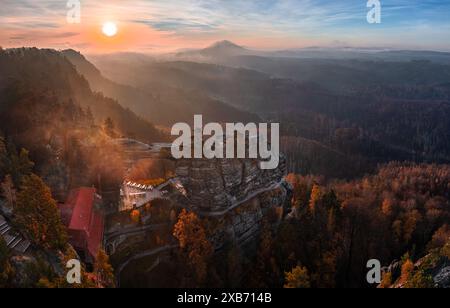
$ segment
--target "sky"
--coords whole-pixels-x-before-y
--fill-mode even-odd
[[[381,24],[369,24],[366,17],[369,10],[366,0],[161,0],[80,0],[81,10],[80,23],[69,23],[66,18],[69,11],[67,4],[78,0],[0,0],[0,46],[5,48],[27,46],[62,49],[69,48],[92,53],[117,52],[165,52],[187,48],[200,48],[225,39],[246,47],[255,49],[276,50],[316,46],[331,47],[367,47],[450,51],[450,0],[381,0]],[[113,37],[102,35],[102,24],[108,21],[116,22],[119,33]]]

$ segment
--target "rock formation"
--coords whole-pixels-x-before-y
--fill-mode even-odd
[[[177,176],[188,192],[188,197],[192,207],[196,210],[204,214],[221,212],[225,212],[261,193],[272,190],[281,184],[286,173],[286,161],[282,155],[278,168],[271,170],[263,170],[259,168],[259,161],[255,159],[185,159],[177,161],[176,172]]]
[[[289,184],[284,181],[286,173],[286,164],[282,155],[278,168],[271,170],[261,170],[257,159],[189,159],[177,161],[176,173],[180,181],[186,189],[190,207],[199,215],[207,218],[211,225],[209,230],[216,249],[220,249],[226,242],[232,241],[242,246],[252,242],[258,235],[265,217],[272,211],[280,219],[285,215],[290,199],[291,189]]]

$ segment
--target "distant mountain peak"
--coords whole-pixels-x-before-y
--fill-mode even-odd
[[[204,56],[211,57],[223,57],[240,55],[244,54],[248,54],[250,51],[245,48],[225,39],[224,41],[220,41],[215,43],[209,47],[208,47],[204,49],[200,50],[200,54]]]
[[[245,48],[234,43],[228,40],[222,40],[224,41],[219,41],[210,46],[209,48],[232,48],[244,50]]]
[[[252,51],[245,48],[236,44],[231,41],[227,40],[222,40],[224,41],[219,41],[205,48],[201,49],[189,50],[180,52],[176,54],[176,56],[183,57],[190,59],[200,58],[207,59],[213,59],[230,57],[235,56],[252,54]]]

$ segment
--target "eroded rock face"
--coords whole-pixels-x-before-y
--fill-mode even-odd
[[[438,288],[450,288],[450,266],[446,266],[446,267],[441,268],[433,278],[434,282]]]
[[[189,205],[196,213],[206,218],[209,224],[209,233],[215,248],[219,249],[228,243],[232,242],[242,247],[251,247],[260,234],[264,219],[274,225],[281,220],[290,206],[291,186],[283,180],[286,174],[286,163],[284,157],[280,157],[280,164],[275,170],[262,170],[257,159],[199,159],[181,160],[177,162],[176,171],[179,180],[185,187],[190,204]]]
[[[282,155],[278,168],[271,170],[264,170],[260,169],[259,160],[245,159],[185,159],[177,161],[176,173],[181,182],[186,188],[191,205],[196,210],[205,213],[223,212],[231,209],[240,203],[247,201],[260,194],[269,191],[282,181],[286,173],[286,164],[285,159]]]
[[[249,248],[257,248],[252,246],[257,243],[256,239],[258,238],[264,222],[271,224],[273,228],[284,218],[290,206],[292,189],[288,183],[283,182],[271,190],[262,193],[227,212],[223,216],[209,217],[208,222],[215,224],[209,231],[213,234],[211,240],[217,250],[229,243],[233,243],[239,246]]]

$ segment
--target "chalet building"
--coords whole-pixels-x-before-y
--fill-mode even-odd
[[[103,246],[104,224],[104,216],[101,209],[102,203],[102,198],[96,192],[96,188],[80,188],[71,191],[65,203],[60,206],[61,217],[68,230],[69,241],[83,259],[88,263],[93,263],[99,251]]]
[[[161,191],[161,187],[154,187],[150,185],[144,185],[128,181],[123,183],[122,187],[120,192],[122,201],[120,207],[119,211],[126,211],[142,207],[146,204],[151,201],[159,198],[163,198],[165,192]]]
[[[174,188],[186,198],[187,194],[186,190],[179,180],[175,178],[168,180],[160,185],[156,187],[150,185],[146,185],[137,183],[130,181],[126,181],[124,182],[120,191],[121,201],[119,208],[119,212],[125,211],[129,211],[134,209],[138,209],[152,201],[156,199],[167,199],[169,192]]]

